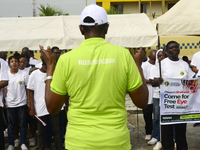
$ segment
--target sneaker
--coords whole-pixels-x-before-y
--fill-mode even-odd
[[[9,145],[7,150],[15,150],[14,146],[10,145]]]
[[[34,145],[35,147],[35,140],[36,139],[33,138],[29,139],[29,146],[33,147]]]
[[[21,147],[22,150],[28,150],[28,149],[25,144],[22,144]]]
[[[5,138],[8,137],[8,134],[5,130],[4,132],[4,136]]]
[[[151,141],[151,135],[146,135],[145,138],[145,140],[149,141],[150,139]]]
[[[193,124],[193,127],[197,127],[200,126],[200,123],[197,123]]]
[[[157,139],[156,138],[152,138],[149,142],[148,140],[148,145],[153,145],[157,143]]]
[[[19,139],[16,139],[14,142],[14,147],[19,147]]]
[[[158,142],[157,142],[153,149],[154,150],[161,150],[162,149],[162,145],[160,141]]]
[[[174,149],[177,149],[177,145],[178,144],[174,143]]]

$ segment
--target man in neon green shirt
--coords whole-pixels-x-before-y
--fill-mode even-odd
[[[104,40],[108,29],[108,24],[106,11],[103,8],[96,5],[88,5],[83,11],[81,15],[81,19],[80,32],[84,35],[85,39],[80,46],[65,54],[60,57],[55,69],[55,61],[49,46],[46,52],[41,45],[40,47],[41,51],[44,56],[47,66],[47,70],[46,91],[45,98],[48,111],[52,114],[57,114],[69,95],[70,99],[70,103],[68,111],[68,123],[65,141],[65,148],[69,150],[131,150],[129,130],[126,125],[127,121],[127,114],[125,106],[125,96],[127,91],[128,91],[135,105],[141,108],[146,107],[148,98],[148,90],[143,75],[141,67],[143,52],[141,47],[136,55],[132,57],[129,51],[123,47],[111,45]],[[53,76],[52,83],[51,81],[52,75]]]

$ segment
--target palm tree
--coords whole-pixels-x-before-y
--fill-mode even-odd
[[[46,8],[45,6],[40,4],[40,7],[37,8],[40,10],[39,16],[55,16],[66,15],[70,15],[68,13],[64,13],[60,8],[51,7],[48,3]]]

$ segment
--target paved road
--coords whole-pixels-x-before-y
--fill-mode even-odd
[[[153,146],[151,146],[147,145],[147,141],[145,141],[145,133],[143,116],[141,113],[141,109],[137,110],[137,109],[132,102],[129,96],[127,94],[126,99],[126,105],[128,113],[127,120],[128,118],[127,125],[128,127],[130,132],[130,136],[131,140],[132,150],[152,150],[153,148]],[[188,124],[187,127],[187,138],[189,150],[199,150],[200,148],[200,127],[195,127],[191,126],[194,124]],[[6,138],[6,149],[8,146],[8,138]],[[31,150],[35,150],[36,147],[32,147],[28,149]],[[52,150],[55,150],[54,143],[52,145]],[[20,150],[20,148],[16,148],[15,150]],[[137,116],[137,111],[139,114]],[[27,143],[28,145],[28,141],[27,139]]]

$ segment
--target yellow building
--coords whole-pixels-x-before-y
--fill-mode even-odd
[[[155,18],[163,14],[168,10],[175,4],[180,0],[96,0],[96,4],[103,7],[104,9],[108,10],[112,7],[114,7],[120,13],[126,14],[137,13],[145,13],[147,14],[149,18]]]

